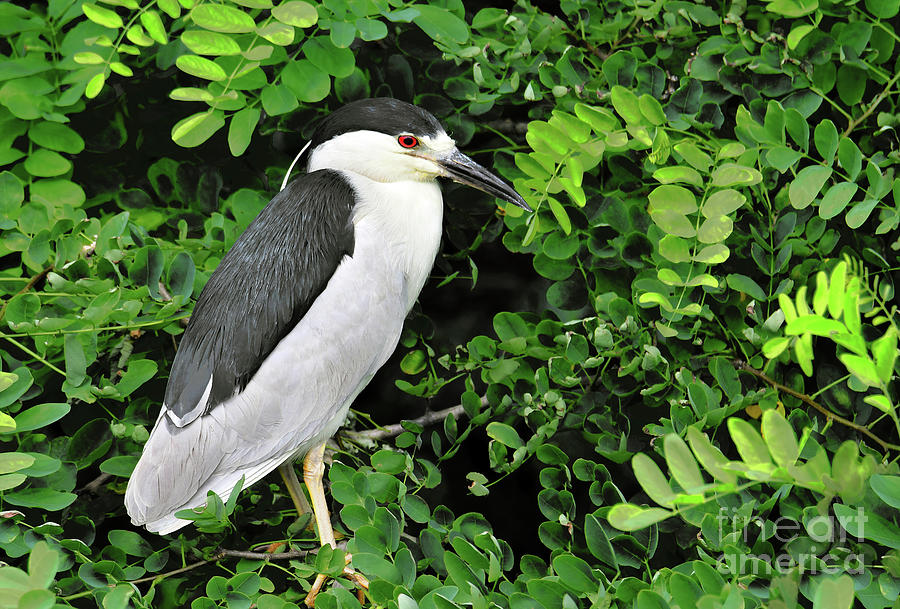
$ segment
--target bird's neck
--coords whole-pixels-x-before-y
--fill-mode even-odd
[[[372,232],[380,241],[386,264],[395,272],[403,272],[405,281],[407,310],[412,307],[430,273],[440,243],[443,205],[440,188],[435,181],[378,182],[350,171],[342,173],[355,190],[358,198],[353,213],[353,221],[357,231]]]

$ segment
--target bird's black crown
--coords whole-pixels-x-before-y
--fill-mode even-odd
[[[384,133],[394,136],[406,133],[433,136],[443,131],[442,126],[432,114],[414,105],[392,98],[383,97],[359,100],[339,108],[321,120],[312,138],[311,149],[315,148],[322,143],[342,134],[354,131],[366,130]]]

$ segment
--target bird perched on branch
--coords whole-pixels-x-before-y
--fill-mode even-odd
[[[324,445],[343,422],[354,399],[395,350],[406,317],[430,273],[440,243],[443,202],[436,178],[443,177],[469,185],[529,211],[528,205],[513,188],[460,152],[435,117],[419,107],[387,97],[352,102],[322,119],[304,153],[307,171],[280,191],[238,239],[204,287],[183,336],[172,367],[161,412],[128,484],[124,503],[134,524],[165,535],[189,523],[175,516],[176,511],[203,505],[210,490],[225,499],[243,476],[245,488],[279,467],[298,510],[310,509],[292,467],[295,460],[305,456],[304,472],[322,544],[335,545],[322,484]]]

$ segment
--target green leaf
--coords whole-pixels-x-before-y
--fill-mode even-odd
[[[185,88],[178,88],[174,89],[169,93],[169,97],[174,100],[181,101],[194,101],[213,102],[214,96],[207,89],[203,89],[192,87],[187,87]]]
[[[67,492],[58,491],[48,488],[31,488],[22,490],[4,493],[4,500],[10,504],[20,507],[33,508],[38,508],[50,512],[54,512],[59,511],[69,506],[77,499],[77,495]]]
[[[661,508],[647,508],[638,506],[631,504],[618,504],[611,507],[607,515],[607,519],[612,526],[620,530],[627,531],[634,531],[643,529],[668,518],[675,513]]]
[[[842,63],[838,67],[836,85],[839,97],[844,104],[848,106],[855,106],[860,103],[865,93],[866,85],[869,79],[866,71],[854,65],[847,63]]]
[[[813,601],[813,609],[851,609],[854,604],[854,584],[852,579],[848,575],[842,574],[836,579],[821,578],[815,590]]]
[[[382,22],[376,19],[362,18],[356,20],[355,27],[359,34],[360,38],[366,41],[374,41],[384,39],[388,34],[388,27]]]
[[[59,568],[60,558],[59,553],[55,550],[44,540],[40,540],[35,544],[30,553],[28,561],[29,583],[36,588],[47,588],[52,584]]]
[[[69,412],[70,408],[69,404],[65,403],[47,403],[32,407],[18,414],[14,419],[17,433],[44,428],[62,418]]]
[[[5,491],[17,487],[27,480],[27,475],[19,473],[12,473],[0,475],[0,491]],[[0,415],[9,416],[1,412]],[[0,426],[2,426],[2,422],[0,422]]]
[[[149,556],[153,551],[152,546],[137,533],[133,531],[123,530],[111,530],[107,535],[110,544],[123,551],[127,555],[143,557]]]
[[[100,471],[124,478],[130,477],[138,460],[137,456],[128,455],[126,456],[117,456],[109,458],[102,462],[99,467]]]
[[[158,369],[158,365],[155,361],[147,359],[134,359],[129,361],[127,368],[125,372],[116,385],[116,388],[122,397],[127,397],[147,381],[154,377]],[[183,255],[187,256],[186,252],[182,252],[178,255]]]
[[[351,23],[340,21],[332,21],[329,32],[329,38],[333,45],[338,48],[348,48],[356,38],[356,27]]]
[[[767,11],[793,18],[800,17],[816,10],[819,5],[818,0],[771,0],[766,7]]]
[[[176,60],[176,66],[182,71],[190,75],[207,80],[214,81],[222,81],[227,79],[228,77],[223,68],[211,60],[195,55],[186,55],[179,56]]]
[[[764,302],[767,300],[765,292],[762,289],[753,279],[745,275],[732,273],[726,277],[726,283],[733,290],[744,293],[758,301]]]
[[[105,73],[101,73],[95,74],[89,81],[85,89],[85,95],[88,99],[92,99],[98,96],[102,89],[106,79]]]
[[[413,7],[419,14],[412,18],[414,23],[420,27],[430,38],[439,43],[453,43],[462,44],[467,42],[469,38],[469,29],[467,23],[448,10],[433,4],[417,4]]]
[[[327,97],[331,89],[331,82],[330,77],[311,62],[305,59],[300,59],[287,64],[282,71],[282,82],[290,88],[300,101],[311,103],[315,103]]]
[[[659,504],[667,507],[672,505],[674,500],[675,495],[672,490],[667,479],[655,462],[650,457],[643,453],[636,453],[632,459],[632,467],[638,482],[649,497]]]
[[[406,466],[406,457],[405,453],[385,449],[379,451],[372,455],[371,460],[372,467],[377,471],[388,474],[398,474],[404,471]]]
[[[590,565],[581,559],[571,554],[565,553],[556,556],[552,562],[553,568],[564,584],[580,593],[585,594],[596,593],[599,587],[599,583],[594,576]]]
[[[651,214],[655,211],[666,210],[670,210],[682,215],[686,215],[694,212],[698,209],[696,198],[692,192],[684,187],[673,185],[663,185],[655,188],[649,195],[649,210]]]
[[[127,77],[133,76],[133,72],[130,67],[121,62],[112,61],[114,62],[110,62],[109,66],[112,71],[120,75]]]
[[[591,554],[613,568],[617,568],[617,564],[616,555],[606,533],[598,519],[594,514],[587,514],[585,517],[585,526],[584,531],[586,544]]]
[[[788,189],[788,197],[791,201],[791,205],[796,209],[803,209],[808,206],[818,195],[822,188],[831,176],[831,167],[823,167],[820,165],[813,165],[811,166],[802,168]]]
[[[252,17],[238,9],[224,4],[202,3],[195,7],[190,14],[191,20],[197,25],[208,30],[223,33],[243,33],[255,31],[256,25]]]
[[[682,183],[690,184],[698,187],[702,186],[702,177],[693,167],[682,166],[661,167],[653,172],[653,178],[663,184]]]
[[[814,131],[814,140],[816,148],[826,165],[831,165],[833,161],[838,148],[838,134],[837,129],[834,124],[830,119],[826,119],[818,124]]]
[[[261,112],[259,108],[250,108],[248,107],[241,110],[232,115],[229,126],[228,137],[228,143],[231,154],[236,157],[240,156],[245,152],[251,141],[252,136],[260,119]]]
[[[641,113],[647,120],[650,124],[658,126],[666,124],[668,120],[659,101],[649,94],[642,94],[638,101]]]
[[[762,349],[763,356],[769,359],[773,359],[779,356],[783,351],[789,347],[791,340],[789,337],[779,337],[768,340],[763,346]]]
[[[114,29],[118,29],[122,27],[123,23],[122,19],[115,11],[98,6],[92,3],[84,3],[81,8],[84,14],[88,19],[102,26]]]
[[[696,236],[696,230],[690,220],[683,214],[671,209],[662,209],[660,210],[651,210],[650,214],[652,219],[662,230],[671,235],[686,238],[691,238]]]
[[[707,436],[692,426],[687,429],[686,435],[692,451],[703,468],[711,474],[715,479],[728,484],[736,484],[737,480],[737,476],[732,472],[725,468],[729,461],[721,452],[719,449],[712,445]]]
[[[488,424],[486,428],[486,434],[495,440],[504,445],[515,449],[523,447],[524,444],[519,435],[513,428],[506,424],[494,421]]]
[[[862,161],[862,154],[854,142],[850,138],[842,137],[840,141],[838,152],[838,160],[839,164],[847,173],[850,180],[855,180],[861,171]]]
[[[778,146],[767,151],[766,158],[767,162],[781,173],[783,173],[793,166],[802,157],[802,153],[785,146]]]
[[[898,355],[897,346],[897,332],[892,325],[883,336],[871,343],[871,349],[874,359],[877,376],[885,386],[889,383],[893,375],[894,367]]]
[[[724,189],[715,192],[709,196],[703,206],[702,212],[705,217],[710,218],[728,215],[741,207],[746,201],[746,197],[737,191],[732,189]]]
[[[178,295],[188,298],[193,291],[193,285],[195,273],[195,266],[190,254],[186,251],[182,251],[177,254],[170,265],[168,275],[168,284],[173,295]]]
[[[874,198],[868,198],[854,205],[846,215],[845,219],[846,225],[852,229],[856,229],[863,225],[877,205],[878,200]]]
[[[48,121],[35,121],[28,130],[28,138],[37,145],[50,149],[71,154],[77,154],[84,149],[84,141],[78,133],[65,125]]]
[[[31,466],[36,461],[34,457],[23,453],[13,452],[0,453],[0,474],[9,474]]]
[[[704,486],[705,482],[696,461],[686,443],[676,434],[667,434],[663,439],[663,449],[667,465],[672,475],[685,492],[690,493],[696,492],[699,488]]]
[[[24,186],[21,180],[14,174],[8,171],[4,171],[0,173],[0,215],[7,217],[12,216],[13,212],[18,210],[24,200]]]
[[[723,242],[733,231],[734,225],[732,220],[727,216],[720,216],[716,217],[709,217],[705,219],[697,230],[697,240],[701,243],[713,244]]]
[[[270,116],[275,116],[287,113],[292,111],[298,107],[298,103],[297,98],[289,87],[283,83],[276,85],[269,85],[263,88],[261,95],[261,101],[264,109]]]
[[[701,173],[706,173],[712,165],[713,161],[711,157],[701,150],[693,142],[685,141],[674,145],[673,148],[684,160]]]
[[[261,27],[256,30],[257,34],[269,42],[281,46],[286,46],[291,44],[294,40],[295,32],[292,26],[276,22],[271,22]]]
[[[767,447],[759,433],[747,421],[731,416],[726,422],[733,441],[744,462],[752,468],[771,465],[771,461]]]
[[[420,349],[419,349],[408,352],[402,359],[400,365],[401,369],[405,374],[412,375],[417,374],[425,370],[427,363],[425,352]]]
[[[787,467],[794,464],[799,457],[800,451],[796,436],[790,424],[777,410],[771,409],[763,412],[761,426],[762,436],[776,464],[782,467]]]
[[[44,179],[33,181],[30,188],[31,200],[55,206],[68,205],[75,207],[79,207],[85,202],[86,198],[84,191],[79,185],[69,180],[63,179]]]
[[[610,99],[617,114],[623,118],[627,124],[638,125],[643,123],[643,116],[641,111],[638,97],[631,91],[619,85],[614,85],[610,91]]]
[[[886,503],[896,509],[900,509],[900,476],[895,475],[875,474],[869,479],[869,483],[874,492]]]
[[[172,129],[171,136],[173,141],[179,145],[188,148],[198,146],[207,140],[224,125],[224,114],[219,109],[214,111],[200,112],[179,121]]]
[[[302,28],[312,27],[318,20],[318,14],[314,6],[301,0],[288,0],[271,9],[271,13],[273,17],[282,23],[291,26]]]
[[[143,11],[140,15],[140,21],[147,33],[152,39],[160,44],[164,45],[168,43],[168,39],[166,31],[158,12],[152,9]]]
[[[660,255],[672,262],[687,262],[691,260],[691,255],[689,242],[679,237],[673,235],[667,234],[660,241],[658,245]]]
[[[572,227],[570,217],[561,203],[553,197],[548,197],[547,200],[551,211],[565,234],[567,235],[571,234]]]
[[[834,334],[848,333],[848,329],[844,324],[839,321],[824,318],[817,315],[801,315],[790,321],[785,328],[785,334],[790,335],[794,335],[810,333],[820,336],[828,337]]]
[[[25,169],[30,175],[38,177],[54,177],[68,172],[72,167],[72,163],[66,158],[54,151],[40,148],[34,151],[27,157],[23,165]]]
[[[876,366],[871,359],[848,353],[843,353],[838,356],[840,360],[845,366],[847,370],[865,384],[872,387],[876,387],[880,386],[881,382]]]
[[[194,29],[184,31],[181,35],[181,40],[188,49],[199,55],[223,56],[238,55],[241,53],[241,49],[237,42],[232,38],[220,33]]]
[[[712,175],[712,185],[718,187],[723,188],[735,186],[751,186],[762,181],[762,174],[754,168],[732,163],[725,163],[715,169]]]
[[[83,345],[78,334],[66,334],[64,342],[65,350],[66,377],[68,382],[75,386],[81,385],[87,377],[86,372],[86,367],[87,363]]]
[[[841,213],[853,197],[858,189],[857,184],[850,182],[841,182],[828,189],[819,205],[818,216],[824,219],[829,219]]]
[[[893,549],[900,549],[900,528],[876,513],[861,506],[850,507],[839,503],[834,503],[833,508],[840,525],[849,533],[857,538],[870,540]]]

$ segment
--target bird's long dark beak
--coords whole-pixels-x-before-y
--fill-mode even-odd
[[[442,159],[437,159],[437,163],[445,170],[444,176],[458,182],[478,189],[515,205],[527,211],[533,211],[521,196],[508,184],[466,155],[455,149],[450,155]]]

